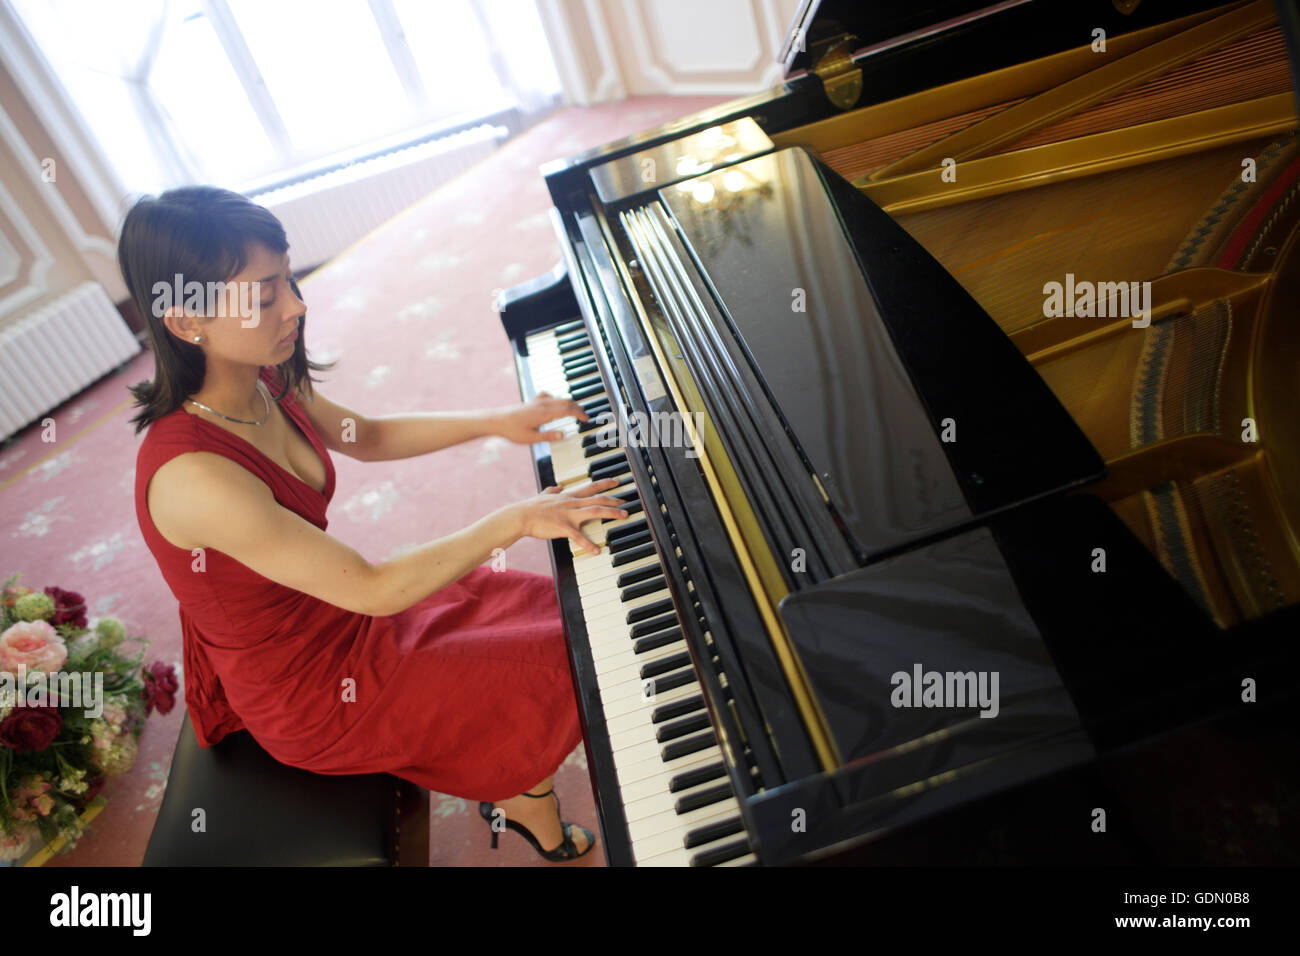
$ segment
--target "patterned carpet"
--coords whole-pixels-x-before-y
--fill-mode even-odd
[[[509,348],[492,305],[493,291],[541,275],[559,260],[559,250],[547,216],[551,205],[537,166],[714,105],[719,98],[645,97],[611,105],[563,110],[528,131],[365,238],[301,283],[311,322],[306,343],[313,358],[341,360],[317,385],[326,396],[365,414],[486,407],[519,401]],[[125,386],[153,376],[153,356],[148,352],[55,410],[58,442],[42,444],[38,426],[30,426],[0,452],[0,577],[22,570],[21,583],[37,589],[51,584],[85,594],[91,617],[111,613],[153,640],[147,658],[181,664],[178,609],[138,531],[133,504],[134,464],[138,443],[127,420],[133,413]],[[486,438],[418,459],[364,464],[335,454],[337,488],[328,530],[374,562],[460,528],[501,505],[536,493],[527,447]],[[134,866],[140,864],[158,810],[183,713],[181,700],[171,714],[149,718],[132,771],[111,779],[104,791],[109,803],[76,849],[47,863],[51,866]],[[431,860],[434,865],[546,865],[517,834],[506,834],[494,854],[477,808],[456,797],[432,795]],[[597,829],[584,753],[579,747],[556,775],[565,817]],[[544,543],[528,538],[507,553],[510,567],[550,574]],[[604,865],[598,846],[580,865]]]

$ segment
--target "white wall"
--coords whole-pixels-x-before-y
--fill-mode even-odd
[[[568,102],[578,106],[648,94],[741,96],[780,85],[783,77],[777,58],[782,42],[799,6],[799,0],[537,0]]]

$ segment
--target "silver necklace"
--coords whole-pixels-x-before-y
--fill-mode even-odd
[[[269,419],[270,413],[270,405],[268,400],[264,391],[259,387],[257,390],[259,395],[263,398],[265,409],[265,413],[261,421],[249,421],[227,416],[191,398],[187,400],[199,407],[227,420],[238,423],[253,425],[262,425]]]

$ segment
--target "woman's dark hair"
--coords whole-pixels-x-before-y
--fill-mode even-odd
[[[282,224],[268,209],[235,192],[210,186],[186,186],[138,199],[126,214],[118,245],[118,264],[138,314],[147,322],[156,362],[156,378],[128,387],[141,409],[131,420],[137,433],[174,410],[202,387],[206,370],[205,355],[200,347],[183,341],[168,330],[153,308],[155,284],[163,283],[170,288],[179,273],[185,283],[229,282],[246,267],[250,244],[259,243],[275,254],[283,254],[289,246]],[[309,399],[312,391],[310,371],[327,371],[337,363],[316,363],[306,358],[306,314],[291,357],[275,367],[285,386],[276,400],[302,385]],[[289,280],[294,293],[302,298],[295,280]]]

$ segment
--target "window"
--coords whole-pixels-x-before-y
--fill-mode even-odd
[[[10,0],[130,191],[152,192],[188,182],[215,183],[241,192],[348,158],[376,141],[397,146],[452,120],[467,121],[513,107],[527,112],[554,101],[560,86],[533,0],[156,0]]]

